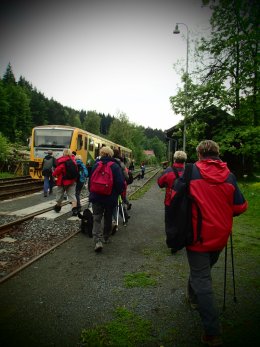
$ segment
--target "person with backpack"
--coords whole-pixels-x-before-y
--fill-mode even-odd
[[[76,155],[75,157],[78,169],[78,175],[76,185],[76,194],[75,192],[77,203],[77,211],[80,212],[81,212],[81,208],[80,195],[83,187],[86,182],[88,175],[88,171],[86,167],[82,161],[82,159],[81,155]]]
[[[167,229],[167,223],[171,218],[172,217],[168,215],[171,213],[169,208],[171,200],[172,192],[172,188],[174,183],[177,178],[181,177],[184,171],[184,166],[186,159],[187,161],[187,156],[185,152],[183,151],[176,151],[173,157],[174,161],[172,165],[172,166],[167,167],[159,177],[157,180],[157,183],[160,188],[165,188],[165,197],[164,201],[165,209],[165,229]],[[178,251],[177,250],[173,248],[171,248],[171,253],[174,254]]]
[[[100,149],[100,160],[95,163],[91,171],[88,183],[89,192],[89,200],[92,204],[93,214],[93,237],[95,245],[94,252],[101,252],[103,248],[103,241],[107,243],[111,232],[112,224],[112,216],[113,210],[116,206],[118,201],[118,197],[124,189],[124,179],[121,168],[112,158],[114,153],[111,147],[105,146]],[[102,230],[101,223],[104,216],[103,231]]]
[[[53,209],[58,213],[61,209],[62,202],[64,198],[64,194],[66,193],[68,198],[72,205],[72,215],[77,217],[77,202],[75,194],[76,183],[78,176],[78,170],[75,158],[70,149],[65,148],[63,152],[63,156],[56,160],[57,166],[52,175],[56,178],[57,191],[56,198],[56,204]]]
[[[190,271],[187,288],[187,300],[191,308],[198,309],[204,330],[201,339],[202,343],[211,346],[222,346],[223,344],[218,313],[214,303],[214,296],[212,286],[211,269],[217,262],[220,254],[223,249],[227,245],[228,239],[232,231],[233,217],[245,212],[247,208],[247,202],[238,187],[235,176],[230,171],[226,163],[219,158],[219,147],[217,143],[211,140],[205,140],[200,142],[196,149],[198,157],[198,161],[191,166],[191,176],[189,186],[189,194],[193,200],[192,203],[191,216],[193,228],[193,242],[186,246],[186,250]],[[185,185],[184,177],[186,177],[185,171],[183,176],[175,181],[174,187],[174,191],[176,195],[182,190]],[[200,238],[197,237],[197,220],[201,218],[200,233]]]
[[[43,160],[42,167],[42,174],[44,177],[44,197],[47,197],[49,190],[49,194],[52,194],[52,191],[55,184],[55,182],[53,178],[52,173],[56,166],[56,160],[53,155],[53,151],[52,150],[48,150],[46,155]]]

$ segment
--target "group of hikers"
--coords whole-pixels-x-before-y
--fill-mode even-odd
[[[204,330],[200,340],[207,346],[223,346],[221,327],[217,310],[214,301],[214,296],[212,286],[211,269],[218,260],[220,254],[227,244],[232,229],[233,217],[245,212],[247,208],[247,203],[238,186],[234,175],[229,169],[226,163],[220,159],[219,147],[217,143],[211,140],[204,140],[199,143],[196,149],[198,160],[193,164],[186,164],[188,155],[183,151],[175,151],[172,165],[164,170],[157,181],[159,187],[165,189],[165,233],[174,218],[171,212],[171,202],[177,194],[185,188],[185,167],[191,165],[191,175],[189,185],[189,193],[194,202],[192,206],[192,222],[194,229],[194,238],[190,244],[185,247],[190,270],[186,298],[191,308],[198,310]],[[95,252],[102,252],[103,244],[108,242],[112,233],[118,204],[120,198],[126,207],[123,212],[127,221],[129,217],[126,210],[132,208],[127,198],[126,192],[129,182],[129,171],[124,164],[119,152],[104,145],[100,150],[100,156],[93,166],[88,178],[89,201],[92,205],[93,213],[93,235]],[[72,205],[72,213],[77,216],[79,202],[75,195],[75,185],[77,180],[66,177],[66,162],[71,159],[75,162],[80,160],[79,156],[74,157],[69,149],[65,149],[62,157],[57,160],[56,167],[52,173],[52,177],[56,177],[57,193],[56,204],[54,208],[56,212],[60,211],[65,190]],[[201,216],[200,235],[198,239],[196,227],[198,220],[198,210],[195,206],[199,206]],[[172,254],[176,253],[176,249],[172,247]],[[143,176],[145,168],[143,166],[141,175]],[[78,190],[78,194],[83,186],[78,186]],[[101,224],[103,219],[103,228]]]
[[[185,247],[190,270],[187,286],[186,295],[187,301],[192,309],[198,310],[204,330],[201,336],[201,342],[206,345],[211,346],[223,346],[222,334],[219,316],[214,301],[214,296],[212,286],[211,270],[218,260],[220,254],[227,244],[230,235],[232,231],[233,217],[245,212],[247,208],[247,202],[238,187],[235,176],[230,171],[226,163],[221,160],[219,156],[219,147],[217,143],[211,140],[204,140],[199,143],[196,149],[198,160],[192,165],[188,192],[192,201],[191,220],[193,227],[194,236],[191,243]],[[188,160],[185,152],[177,150],[174,154],[174,161],[171,167],[166,168],[157,181],[159,188],[165,188],[165,232],[167,233],[174,222],[174,217],[172,214],[171,204],[175,196],[183,190],[186,183],[184,178],[188,165],[184,163]],[[200,238],[198,238],[198,223],[199,215],[197,206],[199,208],[201,216],[200,231]],[[172,253],[176,253],[176,249],[172,247]]]
[[[52,193],[53,185],[57,185],[56,194],[56,204],[53,208],[57,213],[61,211],[62,204],[65,194],[72,206],[72,216],[78,216],[82,208],[80,198],[82,189],[87,181],[87,187],[89,191],[89,203],[91,204],[93,213],[93,235],[96,253],[102,251],[103,243],[109,243],[109,237],[118,230],[118,212],[123,217],[124,225],[126,225],[130,217],[128,213],[132,206],[127,197],[127,186],[133,182],[133,162],[131,162],[128,169],[120,155],[119,149],[112,149],[107,146],[102,146],[93,166],[90,171],[82,161],[81,156],[67,148],[63,150],[63,155],[57,159],[53,158],[53,153],[50,149],[43,161],[44,191],[44,196]],[[102,219],[104,226],[103,231],[101,225]]]

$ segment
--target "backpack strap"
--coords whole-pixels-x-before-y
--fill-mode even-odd
[[[179,177],[179,173],[178,170],[174,167],[172,165],[172,169],[175,174],[176,179],[180,178]]]
[[[190,183],[192,175],[193,167],[194,165],[191,163],[189,163],[185,165],[185,169],[184,173],[183,178],[186,184],[186,190],[189,195]],[[192,200],[196,206],[197,214],[197,237],[196,241],[198,242],[202,242],[203,241],[201,236],[202,222],[202,216],[200,208],[193,198]],[[197,166],[196,167],[197,169]]]
[[[193,163],[189,163],[185,165],[185,171],[184,169],[183,179],[186,185],[187,192],[188,190],[189,192],[189,188],[192,175],[193,167]]]

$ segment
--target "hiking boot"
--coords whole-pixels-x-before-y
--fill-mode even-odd
[[[131,208],[132,204],[130,202],[127,206],[127,210],[131,210]]]
[[[223,346],[223,342],[221,336],[219,335],[210,335],[202,334],[201,338],[201,342],[206,345],[209,346],[219,347]]]
[[[78,211],[77,207],[73,207],[72,210],[72,216],[77,216],[78,215]]]
[[[191,298],[191,297],[188,292],[187,290],[186,296],[186,300],[188,304],[192,310],[198,310],[198,303],[197,303],[195,298]]]
[[[94,248],[95,252],[101,252],[103,248],[103,245],[101,241],[98,241],[95,245],[95,250]]]
[[[60,212],[61,208],[62,207],[56,204],[54,207],[54,209],[56,213]]]
[[[44,197],[47,197],[47,193],[44,193]]]
[[[53,190],[51,188],[49,191],[49,194],[52,194],[53,192]]]
[[[114,235],[118,230],[118,226],[115,221],[112,221],[112,226],[111,235]]]
[[[171,254],[176,254],[177,252],[178,251],[173,248],[171,248]]]

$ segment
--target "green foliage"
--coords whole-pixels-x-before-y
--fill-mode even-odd
[[[6,160],[8,153],[9,148],[9,144],[7,138],[0,133],[0,149],[1,147],[0,154],[0,160],[2,161]]]
[[[120,144],[127,147],[131,144],[131,126],[128,118],[126,114],[124,113],[120,113],[114,120],[110,127],[109,134],[109,139],[116,143]]]
[[[4,84],[11,85],[16,85],[16,83],[15,76],[14,76],[10,62],[9,62],[7,66],[6,70],[4,74],[3,79]]]
[[[240,216],[234,218],[233,232],[234,236],[234,241],[236,245],[236,250],[241,253],[247,253],[251,255],[257,256],[259,260],[259,249],[260,227],[260,180],[249,181],[245,179],[240,181],[239,182],[239,186],[245,198],[248,202],[248,210]]]
[[[196,160],[195,148],[199,141],[206,139],[213,139],[219,143],[223,156],[227,158],[232,167],[236,167],[236,171],[241,175],[243,170],[250,175],[259,167],[259,121],[260,117],[259,86],[259,60],[258,56],[259,38],[258,26],[260,11],[259,1],[253,0],[249,2],[245,0],[232,1],[226,0],[221,0],[217,2],[213,0],[204,0],[204,4],[210,4],[213,11],[211,19],[211,35],[206,38],[202,37],[197,46],[196,54],[194,58],[197,63],[197,69],[188,75],[182,75],[183,86],[176,95],[171,97],[170,101],[175,112],[184,116],[187,127],[186,135],[188,159]],[[184,121],[180,121],[174,132],[174,137],[181,146],[182,141]],[[192,80],[193,75],[196,81]],[[228,112],[224,114],[223,110]],[[218,109],[217,113],[214,109]]]
[[[136,272],[138,273],[125,274],[124,282],[126,287],[130,288],[137,287],[142,287],[153,286],[157,284],[157,281],[150,275],[152,274],[141,272]]]
[[[86,115],[86,117],[83,124],[83,129],[84,129],[94,134],[99,135],[100,133],[100,124],[101,120],[96,111],[88,111]]]
[[[158,137],[154,137],[152,138],[147,140],[146,145],[146,149],[153,149],[154,152],[156,157],[155,159],[156,159],[155,163],[158,162],[165,160],[166,152],[166,146]]]
[[[114,347],[135,347],[152,341],[151,334],[152,330],[152,326],[150,322],[129,311],[123,307],[118,307],[115,312],[115,319],[108,323],[104,325],[97,326],[96,328],[90,329],[84,329],[81,334],[82,347],[86,346],[97,347],[105,347],[109,346]]]
[[[165,155],[164,134],[161,130],[146,129],[129,122],[128,117],[123,113],[119,114],[115,117],[98,113],[95,111],[77,111],[68,107],[65,107],[53,99],[48,99],[28,82],[24,77],[20,77],[17,84],[10,64],[8,64],[6,71],[2,80],[0,78],[0,107],[1,129],[3,135],[13,143],[26,144],[27,137],[30,137],[32,127],[39,125],[50,124],[70,125],[71,126],[82,128],[94,134],[103,136],[116,143],[131,148],[136,162],[140,162],[144,160],[143,148],[153,149],[159,160]]]

